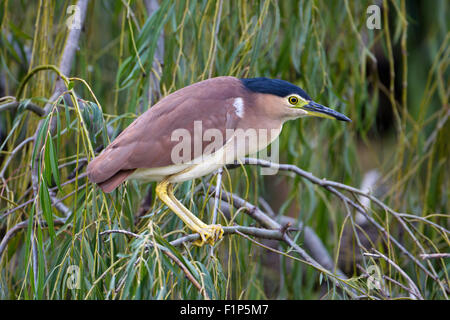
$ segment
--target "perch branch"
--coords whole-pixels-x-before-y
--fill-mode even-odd
[[[247,208],[246,213],[264,227],[271,230],[267,231],[275,231],[276,237],[270,239],[282,240],[287,244],[305,260],[310,265],[319,270],[332,276],[331,278],[334,283],[345,290],[349,289],[341,283],[336,277],[332,277],[334,272],[340,279],[346,280],[347,278],[343,273],[338,270],[333,271],[334,268],[328,269],[314,259],[291,239],[286,232],[286,228],[271,218],[257,207],[241,198],[224,190],[223,190],[220,197],[224,201],[228,202],[232,199],[233,206],[239,209],[242,208]],[[211,194],[215,193],[215,187],[210,185],[209,191]],[[348,294],[352,294],[351,290]]]
[[[270,230],[262,228],[251,227],[237,226],[232,226],[228,227],[223,227],[224,235],[238,234],[236,232],[240,232],[247,235],[254,236],[259,238],[277,240],[282,240],[282,235],[281,231],[277,230]],[[185,243],[192,242],[196,240],[200,239],[200,235],[196,233],[184,236],[170,242],[171,246],[179,246]],[[124,230],[116,229],[111,230],[107,230],[100,233],[100,235],[104,235],[112,233],[118,233],[126,235],[137,238],[141,238],[142,235],[137,234]],[[149,244],[150,247],[154,245]]]
[[[325,269],[312,259],[298,246],[280,229],[276,230],[271,230],[263,228],[240,226],[230,226],[228,227],[223,227],[224,235],[233,235],[231,234],[251,236],[264,239],[283,241],[289,244],[307,263],[324,272],[327,273],[337,286],[344,288],[351,296],[353,292],[340,283],[338,279],[329,271]],[[200,239],[200,235],[196,233],[181,237],[169,243],[173,246],[181,246],[182,244],[191,242]],[[124,234],[136,238],[142,238],[142,236],[125,230],[115,229],[113,230],[107,230],[100,233],[100,235],[104,235],[114,233]],[[148,244],[148,247],[152,247],[154,244]],[[345,281],[345,276],[343,276]]]
[[[431,272],[415,257],[396,239],[392,235],[388,234],[387,230],[378,223],[359,205],[339,191],[337,189],[345,190],[353,194],[357,194],[368,198],[375,203],[388,212],[392,214],[399,220],[403,227],[407,230],[408,234],[412,235],[410,230],[401,218],[399,213],[396,212],[386,205],[379,199],[356,188],[340,183],[318,178],[311,173],[301,169],[295,165],[274,163],[265,160],[252,158],[243,158],[242,163],[246,165],[254,165],[286,171],[292,172],[308,180],[313,183],[322,187],[334,194],[344,202],[351,205],[356,210],[364,215],[367,220],[377,228],[380,232],[384,234],[387,239],[393,243],[418,266],[429,276],[435,281],[439,282],[438,277],[435,271]],[[229,166],[234,169],[237,165],[237,164]],[[417,245],[417,240],[413,236],[413,239]],[[419,248],[423,249],[421,245],[419,243]]]
[[[303,225],[303,223],[291,217],[279,216],[279,223],[283,226],[287,226],[291,225],[296,227],[296,229],[301,230],[304,234],[303,239],[305,247],[312,257],[314,259],[318,262],[328,270],[334,270],[335,266],[334,262],[321,240],[317,235],[312,228]],[[259,202],[263,205],[265,213],[269,215],[272,219],[277,219],[276,215],[267,203],[260,197]],[[228,202],[222,201],[220,205],[221,210],[228,219],[231,219],[230,208],[229,209],[230,204]],[[344,274],[341,270],[337,269],[336,272],[340,277],[344,277]],[[236,198],[235,194],[233,197]]]

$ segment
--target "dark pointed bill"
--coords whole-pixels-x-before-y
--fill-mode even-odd
[[[328,118],[333,118],[342,121],[352,122],[349,118],[342,114],[332,109],[328,108],[313,101],[310,101],[308,104],[302,107],[304,109],[310,114],[313,116],[323,117]]]

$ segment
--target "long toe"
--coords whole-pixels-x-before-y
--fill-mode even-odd
[[[213,245],[219,240],[222,238],[223,234],[223,229],[221,225],[207,225],[207,226],[198,230],[198,232],[201,238],[193,242],[194,245],[198,246],[202,246],[206,243]]]
[[[200,239],[197,240],[193,242],[193,244],[200,247],[204,245],[206,243],[211,243],[211,239],[213,238],[213,235],[209,229],[209,228],[206,227],[204,228],[199,229],[198,234],[200,235]]]
[[[223,233],[224,233],[223,229],[221,225],[211,225],[212,229],[213,227],[214,233],[214,238],[216,241],[221,239],[223,237]]]
[[[208,226],[212,233],[212,237],[210,239],[209,244],[214,245],[216,241],[220,240],[222,238],[223,234],[223,229],[221,225],[210,225]]]

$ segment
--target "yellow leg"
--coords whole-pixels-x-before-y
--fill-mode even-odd
[[[173,185],[165,179],[156,186],[156,193],[161,200],[192,230],[200,234],[201,239],[194,242],[195,245],[202,246],[207,242],[212,245],[223,236],[223,228],[219,225],[208,225],[204,223],[199,219],[192,213],[182,204],[177,200],[173,194]]]

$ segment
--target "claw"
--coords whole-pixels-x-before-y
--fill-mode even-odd
[[[198,232],[201,238],[193,242],[193,244],[200,247],[207,243],[211,245],[214,245],[216,241],[220,240],[222,237],[224,232],[222,227],[220,226],[222,225],[209,225],[200,229]]]

